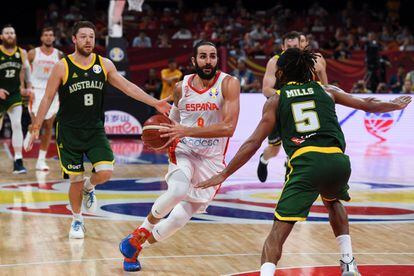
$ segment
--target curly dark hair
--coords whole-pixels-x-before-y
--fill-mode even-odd
[[[278,90],[289,82],[296,82],[303,83],[311,81],[315,72],[315,67],[316,61],[318,54],[313,53],[307,48],[301,50],[298,48],[290,48],[282,53],[277,62],[276,81],[277,86]]]

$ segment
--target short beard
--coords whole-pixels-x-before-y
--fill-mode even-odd
[[[12,43],[8,43],[7,40],[3,40],[3,44],[5,48],[14,48],[16,45],[16,41],[15,39]]]
[[[85,57],[89,57],[90,55],[93,51],[89,52],[89,53],[80,48],[77,48],[78,53],[83,56]]]
[[[218,70],[218,65],[215,65],[217,66],[211,68],[211,73],[207,74],[203,72],[202,68],[199,67],[196,61],[195,64],[195,70],[197,74],[201,79],[206,80],[210,80],[214,78],[216,74],[217,68]]]

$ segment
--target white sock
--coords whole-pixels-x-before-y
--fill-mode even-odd
[[[347,263],[351,262],[353,258],[352,249],[351,239],[350,235],[341,235],[337,237],[336,238],[337,242],[339,247],[340,247],[341,256],[341,260],[346,263]]]
[[[139,228],[144,228],[150,232],[152,231],[155,225],[155,224],[150,223],[148,220],[148,218],[145,218],[144,222],[142,224]]]
[[[265,164],[266,166],[269,162],[269,160],[264,159],[264,155],[263,154],[260,158],[261,163]]]
[[[90,180],[90,177],[85,177],[84,188],[86,191],[90,191],[94,189],[95,185],[92,184]]]
[[[81,213],[76,214],[78,213],[73,213],[73,219],[75,220],[82,221],[83,223],[83,218]]]
[[[45,160],[47,152],[48,151],[40,150],[39,151],[38,159],[41,160]]]
[[[19,151],[18,152],[15,148],[14,160],[22,159],[23,158],[21,150]]]
[[[260,276],[274,276],[276,269],[276,265],[274,263],[266,262],[261,267],[260,272]]]

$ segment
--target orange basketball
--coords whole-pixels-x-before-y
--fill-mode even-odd
[[[161,138],[160,136],[161,134],[158,129],[167,128],[164,126],[159,125],[162,123],[171,123],[170,119],[167,117],[163,115],[155,115],[151,117],[144,123],[144,124],[142,136],[142,140],[146,146],[153,148],[157,148],[162,147],[169,141],[169,137]]]

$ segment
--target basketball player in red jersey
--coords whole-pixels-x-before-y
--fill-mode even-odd
[[[169,168],[166,178],[168,190],[156,200],[143,224],[121,242],[119,248],[124,257],[124,271],[136,271],[142,269],[137,258],[142,248],[152,245],[156,242],[164,240],[172,235],[186,224],[194,214],[204,212],[213,198],[217,191],[218,187],[204,190],[193,188],[198,181],[209,179],[225,167],[224,159],[229,139],[234,133],[238,119],[239,109],[240,84],[237,79],[217,70],[217,48],[212,42],[202,41],[195,45],[192,60],[196,70],[196,74],[186,75],[182,81],[176,84],[174,91],[174,105],[170,113],[170,118],[175,123],[168,125],[168,129],[161,130],[163,137],[170,137],[173,142],[169,151]],[[168,213],[169,217],[161,221]]]

